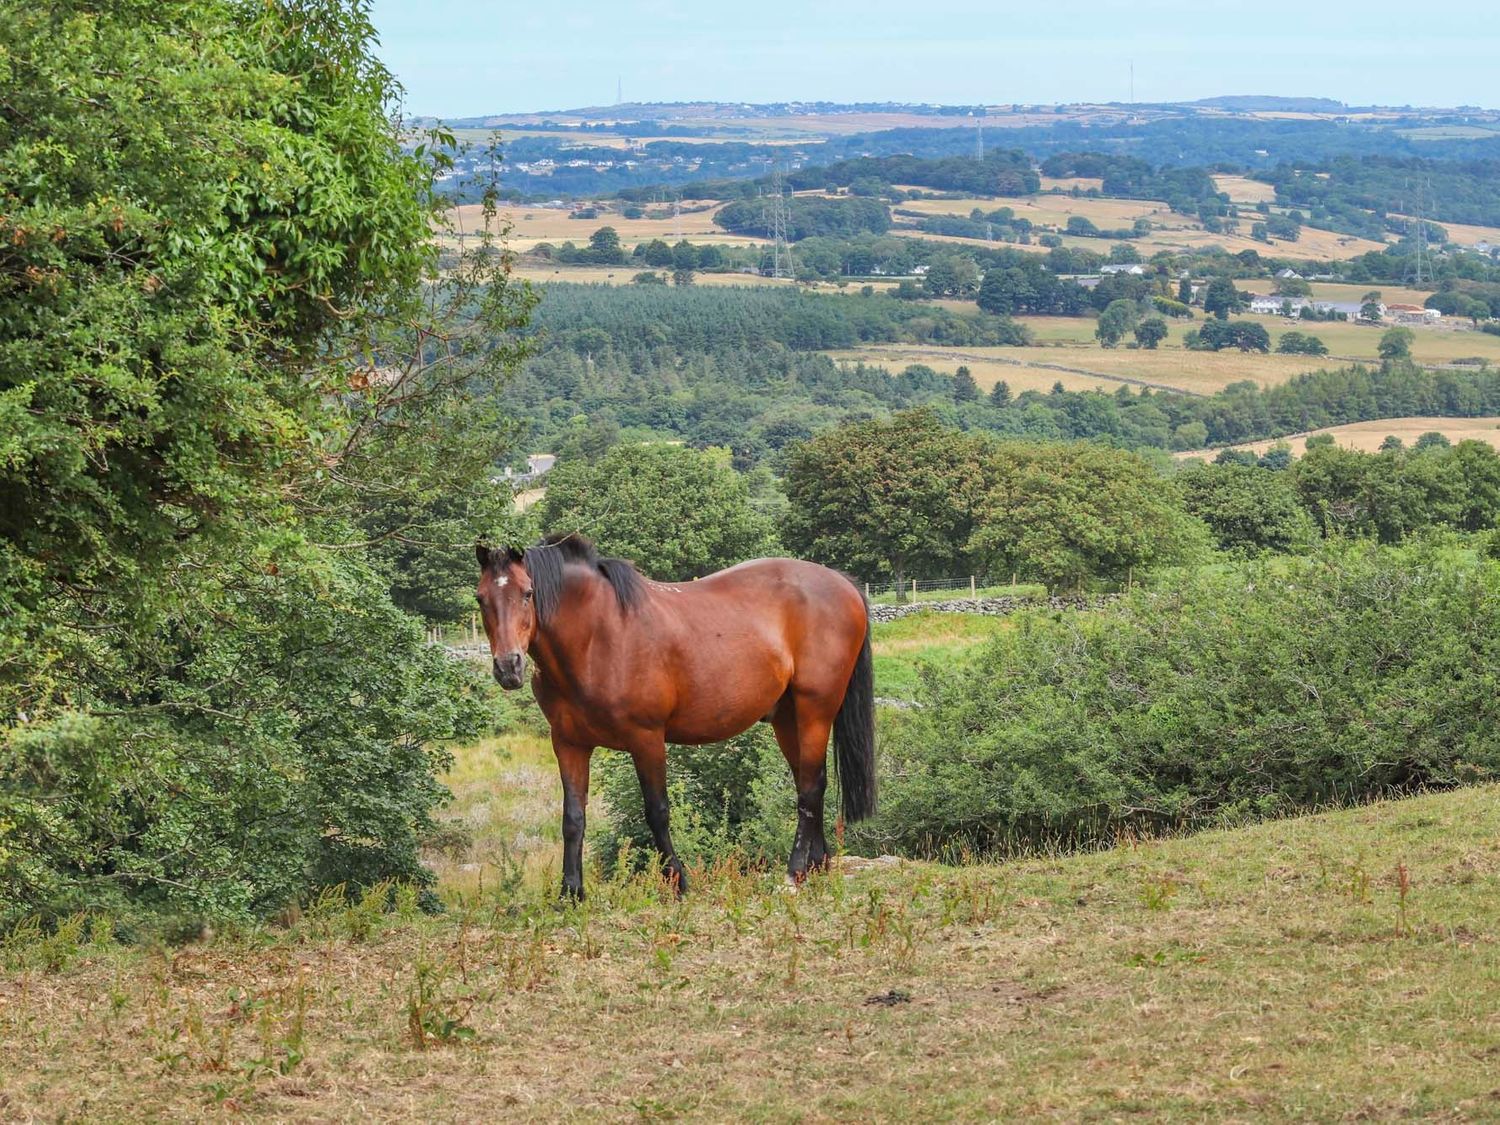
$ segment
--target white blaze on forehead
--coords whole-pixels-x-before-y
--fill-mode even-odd
[[[498,576],[494,578],[494,584],[498,587],[503,587],[507,585],[510,580],[508,576]]]

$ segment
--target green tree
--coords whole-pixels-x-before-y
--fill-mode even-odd
[[[992,388],[989,397],[991,405],[998,407],[1006,407],[1011,401],[1011,393],[1008,383],[1000,379]]]
[[[1290,331],[1280,335],[1277,340],[1276,351],[1281,354],[1320,355],[1328,354],[1327,345],[1317,336],[1295,331]]]
[[[1203,305],[1205,312],[1220,320],[1227,320],[1230,313],[1238,311],[1243,307],[1243,298],[1230,279],[1225,277],[1217,277],[1210,282],[1204,294]]]
[[[1410,328],[1398,326],[1386,330],[1382,335],[1378,345],[1378,354],[1382,360],[1410,359],[1412,353],[1411,348],[1416,336]]]
[[[595,540],[601,551],[635,561],[644,573],[661,580],[676,581],[699,577],[741,561],[774,552],[773,527],[752,505],[746,480],[731,467],[726,451],[659,444],[617,444],[596,461],[561,463],[546,477],[547,492],[538,513],[547,532],[579,531]]]
[[[934,256],[923,279],[926,294],[938,297],[971,295],[979,289],[979,271],[972,258],[955,254]]]
[[[953,383],[953,397],[956,402],[976,402],[980,396],[979,388],[967,366],[960,365],[955,373]]]
[[[989,459],[994,484],[984,498],[969,546],[988,568],[1002,573],[1013,572],[1055,587],[1070,587],[1092,577],[1123,582],[1132,571],[1191,558],[1207,539],[1203,525],[1185,513],[1174,482],[1162,478],[1150,464],[1136,454],[1087,443],[1041,444],[1009,442],[996,446]]]
[[[429,878],[416,853],[442,792],[433,775],[444,759],[434,740],[475,733],[480,714],[459,670],[423,645],[419,624],[395,608],[388,591],[405,561],[384,547],[399,539],[430,561],[505,516],[485,478],[510,434],[495,413],[496,389],[520,351],[511,334],[526,306],[488,234],[439,272],[431,225],[441,214],[433,177],[448,166],[449,139],[439,133],[412,150],[389,114],[397,88],[371,52],[375,33],[362,6],[200,1],[170,5],[50,5],[5,12],[0,88],[6,286],[0,287],[0,654],[0,919],[18,910],[148,907],[201,915],[264,914],[320,883]],[[440,363],[425,341],[446,340]]]
[[[1167,338],[1169,330],[1164,320],[1160,317],[1149,317],[1138,324],[1134,330],[1135,339],[1143,349],[1155,350],[1163,340]]]
[[[1207,524],[1219,549],[1249,556],[1267,553],[1302,553],[1309,548],[1315,536],[1315,528],[1287,474],[1253,466],[1215,464],[1196,467],[1183,473],[1180,479],[1187,511]]]
[[[987,490],[989,442],[944,427],[930,411],[909,411],[890,418],[853,423],[827,431],[789,449],[785,484],[789,505],[781,538],[790,551],[868,578],[888,575],[902,588],[907,579],[959,574],[966,564],[966,545],[975,525],[975,510]]]
[[[1113,349],[1136,324],[1139,318],[1139,309],[1135,301],[1125,299],[1119,299],[1112,302],[1100,313],[1095,333],[1102,346]]]
[[[618,233],[614,227],[606,226],[593,231],[589,239],[589,249],[595,261],[610,264],[624,262],[625,256]]]

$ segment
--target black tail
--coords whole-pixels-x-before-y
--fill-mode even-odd
[[[842,815],[846,823],[857,822],[873,814],[876,807],[875,719],[870,624],[867,617],[865,637],[842,703],[834,721],[834,745],[839,784],[842,795]]]

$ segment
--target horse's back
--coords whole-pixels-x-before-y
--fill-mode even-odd
[[[706,609],[713,614],[727,614],[760,622],[763,632],[786,652],[799,679],[829,667],[841,690],[858,649],[863,644],[868,627],[867,612],[862,593],[847,576],[816,563],[790,558],[765,558],[742,563],[709,576],[691,585],[702,594]],[[814,678],[821,681],[829,677],[817,673]]]

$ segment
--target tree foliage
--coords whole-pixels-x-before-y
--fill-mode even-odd
[[[746,482],[730,465],[724,450],[700,450],[665,444],[619,444],[593,462],[564,462],[546,476],[547,494],[539,515],[548,532],[580,531],[595,541],[602,551],[632,560],[649,576],[671,582],[699,577],[741,561],[775,552],[774,530],[768,520],[753,508]]]
[[[7,200],[0,263],[0,528],[0,913],[115,901],[203,915],[265,912],[322,881],[426,878],[415,851],[438,799],[436,740],[472,732],[482,712],[460,673],[421,649],[419,625],[396,609],[387,591],[404,561],[367,545],[450,551],[457,525],[502,516],[485,494],[486,469],[509,434],[483,400],[518,355],[509,333],[526,306],[485,238],[439,278],[430,236],[447,138],[409,152],[388,112],[396,87],[370,51],[374,33],[364,8],[324,2],[256,4],[200,0],[186,5],[50,5],[1,14],[0,176]]]

